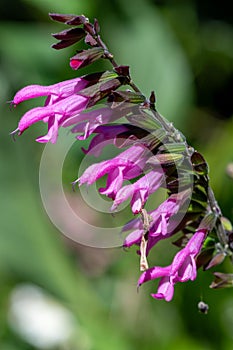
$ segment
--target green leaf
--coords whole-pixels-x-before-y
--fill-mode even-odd
[[[144,102],[145,102],[145,96],[139,93],[128,91],[118,91],[113,93],[113,102],[128,102],[134,104],[140,104]]]
[[[216,243],[215,239],[211,238],[213,237],[208,236],[207,237],[204,242],[203,247],[204,249],[208,249],[212,248],[210,249],[215,249],[215,245]]]
[[[165,143],[160,147],[160,151],[162,152],[171,153],[181,153],[186,151],[186,147],[185,143]]]
[[[225,217],[221,217],[220,219],[224,229],[228,232],[229,232],[233,231],[233,227],[231,222],[230,221],[230,220]]]
[[[162,154],[158,154],[154,156],[153,156],[146,162],[153,165],[159,165],[157,164],[166,165],[170,165],[176,163],[180,163],[184,158],[185,157],[181,154],[171,153],[166,153]]]
[[[199,229],[205,229],[209,231],[213,231],[212,230],[216,222],[216,217],[212,212],[208,214],[202,219],[202,220],[199,226]]]
[[[156,120],[155,119],[153,115],[149,110],[143,110],[140,110],[140,114],[134,113],[131,115],[127,116],[128,121],[133,124],[152,133],[157,137],[156,132],[157,129],[159,129],[159,135],[157,136],[161,135],[161,140],[163,140],[167,135],[165,130],[161,128],[161,127],[160,123]]]

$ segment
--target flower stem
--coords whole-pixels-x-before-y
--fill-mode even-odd
[[[154,104],[148,103],[153,114],[155,118],[174,140],[176,142],[182,142],[186,147],[186,154],[191,164],[191,157],[194,152],[193,147],[189,146],[183,134],[179,130],[174,127],[173,123],[168,121],[161,115],[158,112],[155,108]],[[222,224],[221,219],[222,215],[221,210],[216,200],[212,189],[209,184],[209,178],[207,175],[208,186],[207,195],[207,199],[209,206],[211,210],[216,216],[216,230],[217,234],[220,244],[224,247],[228,246],[228,238],[226,234],[225,230]],[[146,237],[149,230],[148,221],[149,216],[143,208],[142,212],[141,212],[144,230],[140,248],[141,255],[140,268],[142,271],[148,268],[148,265],[146,257],[146,250],[147,242]],[[109,52],[108,48],[101,38],[100,35],[96,35],[94,38],[97,42],[105,51],[105,56],[110,62],[114,68],[120,67],[115,60],[113,54]],[[144,95],[136,84],[135,84],[130,75],[126,78],[128,78],[128,85],[132,87],[135,92]]]

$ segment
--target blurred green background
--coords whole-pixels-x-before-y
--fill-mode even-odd
[[[139,275],[137,254],[133,248],[127,253],[120,249],[94,249],[77,244],[62,236],[47,217],[41,201],[38,178],[40,159],[44,146],[33,141],[45,128],[41,125],[35,125],[14,143],[8,133],[15,129],[20,116],[29,108],[37,105],[37,101],[31,101],[11,110],[6,102],[11,100],[17,90],[27,84],[50,84],[77,76],[68,66],[69,57],[74,54],[75,47],[57,52],[49,47],[54,41],[49,34],[62,30],[63,26],[49,20],[47,12],[84,14],[91,19],[98,18],[101,25],[103,37],[115,55],[117,62],[129,65],[135,81],[147,95],[155,89],[158,110],[187,136],[188,141],[204,155],[209,163],[212,185],[225,215],[233,220],[233,181],[226,173],[226,166],[233,161],[233,95],[233,35],[231,2],[225,1],[218,2],[194,0],[183,1],[121,0],[69,0],[65,1],[43,0],[0,0],[0,93],[1,107],[0,158],[1,162],[0,201],[1,224],[0,241],[0,350],[58,349],[71,350],[130,349],[186,350],[233,349],[233,290],[210,290],[211,273],[200,271],[196,282],[177,285],[173,301],[169,303],[152,299],[149,294],[156,289],[155,283],[146,284],[137,294],[136,283]],[[161,244],[150,263],[161,263],[170,261],[175,251],[171,245]],[[202,299],[209,304],[209,312],[206,316],[198,312],[197,303]],[[77,163],[64,178],[69,182],[66,190],[72,192],[69,183],[76,178]],[[83,74],[95,68],[104,69],[108,66],[104,63],[79,72]],[[232,272],[232,266],[227,262],[221,267],[223,271]],[[81,155],[79,151],[74,161]]]

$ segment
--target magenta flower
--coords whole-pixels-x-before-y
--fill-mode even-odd
[[[72,133],[84,133],[84,135],[80,137],[79,135],[77,139],[83,139],[81,140],[88,138],[97,127],[98,126],[102,124],[108,123],[111,119],[112,115],[112,111],[111,108],[105,107],[100,107],[102,108],[94,109],[95,110],[88,109],[79,113],[78,113],[74,116],[64,121],[63,126],[64,127],[66,127],[73,126],[72,130],[71,128]],[[89,127],[84,127],[88,122],[91,123],[87,126]]]
[[[101,145],[102,141],[110,140],[116,137],[116,132],[122,132],[126,130],[122,125],[117,126],[108,126],[104,125],[119,119],[127,112],[123,111],[116,111],[108,107],[103,107],[93,110],[86,110],[76,114],[72,117],[65,120],[62,125],[64,127],[68,127],[77,124],[71,129],[72,133],[83,133],[83,135],[77,136],[77,139],[82,140],[86,139],[94,132],[99,134],[91,142],[89,147],[87,151],[83,150],[85,154],[90,152],[97,156],[100,154],[101,150],[104,146],[104,144]],[[98,150],[97,148],[97,144],[99,144]],[[97,142],[95,141],[97,137]],[[115,131],[113,130],[118,129]]]
[[[16,93],[12,102],[15,106],[20,103],[26,100],[33,98],[44,96],[49,96],[45,104],[54,103],[62,99],[75,94],[86,87],[90,82],[84,78],[76,78],[69,80],[65,81],[55,84],[47,86],[37,85],[30,85],[23,88]]]
[[[88,102],[88,98],[77,94],[81,90],[90,84],[90,77],[86,79],[84,78],[77,78],[61,82],[50,86],[32,85],[25,87],[17,92],[12,102],[15,106],[24,101],[29,99],[43,96],[47,96],[44,107],[37,107],[25,113],[21,119],[15,132],[19,131],[20,136],[23,132],[23,131],[33,124],[41,120],[48,123],[48,134],[44,136],[37,138],[37,142],[49,142],[55,143],[57,139],[58,129],[64,121],[65,119],[70,117],[74,114],[79,112],[85,108]]]
[[[46,142],[50,141],[55,144],[58,134],[58,129],[62,123],[65,119],[82,110],[86,107],[89,99],[87,97],[79,95],[72,95],[52,104],[42,107],[37,107],[30,110],[24,114],[20,121],[17,130],[20,136],[23,132],[23,131],[33,124],[37,122],[42,120],[48,123],[48,134],[42,137],[35,139],[39,142]]]
[[[198,229],[188,242],[186,246],[180,251],[176,255],[173,260],[170,273],[172,275],[176,275],[176,276],[180,282],[184,282],[188,280],[194,280],[196,277],[196,265],[195,258],[200,251],[203,242],[207,231],[206,229]]]
[[[103,96],[95,96],[97,83],[102,79],[102,82],[112,80],[111,74],[95,73],[81,77],[61,82],[50,86],[32,85],[26,87],[17,92],[12,102],[15,106],[20,103],[28,99],[43,96],[47,96],[44,107],[37,107],[27,112],[21,119],[16,130],[12,134],[19,132],[20,136],[23,132],[23,131],[33,124],[41,120],[48,124],[48,134],[44,136],[37,138],[37,142],[50,142],[55,143],[57,138],[59,127],[63,126],[64,122],[69,119],[80,114],[80,112],[87,108],[87,106],[91,98],[95,97],[95,103]],[[120,85],[119,81],[114,81],[116,86]],[[86,119],[90,118],[91,116],[86,115]],[[86,88],[90,89],[87,91],[84,89]],[[83,93],[79,92],[83,89]]]
[[[149,195],[156,191],[161,186],[163,178],[163,172],[161,168],[160,169],[151,171],[147,174],[134,183],[123,187],[117,192],[114,202],[111,209],[114,210],[123,202],[130,197],[132,197],[131,201],[131,205],[132,211],[135,214],[139,213],[148,199]]]
[[[141,145],[136,145],[131,147],[114,158],[100,163],[94,164],[87,168],[81,177],[74,183],[79,182],[80,185],[85,184],[90,185],[106,174],[108,174],[107,183],[105,188],[99,188],[99,193],[104,194],[113,199],[115,199],[117,193],[122,186],[124,180],[128,180],[136,177],[142,174],[144,167],[150,153],[150,151],[146,148]]]
[[[171,265],[164,267],[155,266],[143,272],[140,277],[138,281],[138,286],[140,286],[145,282],[159,278],[161,278],[158,287],[157,294],[151,294],[153,298],[160,299],[164,299],[169,302],[173,297],[174,291],[174,285],[178,282],[184,282],[188,280],[192,280],[192,281],[196,278],[197,270],[196,265],[195,258],[199,253],[206,235],[206,229],[201,229],[196,231],[189,241],[185,247],[176,254]]]
[[[118,125],[100,125],[96,127],[93,131],[93,132],[97,134],[91,141],[87,150],[86,151],[83,147],[82,149],[85,154],[92,154],[96,156],[97,157],[99,156],[103,148],[104,147],[109,144],[114,144],[116,147],[117,140],[117,136],[122,133],[128,130],[127,126],[121,125],[122,124]],[[76,137],[79,139],[85,139],[86,134],[83,136]]]
[[[158,209],[152,212],[151,215],[153,219],[151,227],[150,234],[151,237],[155,237],[161,234],[166,237],[169,232],[168,225],[169,227],[169,220],[172,216],[176,214],[180,208],[181,204],[178,195],[171,195],[168,199],[161,204]]]
[[[150,214],[151,220],[151,224],[148,236],[147,247],[147,256],[151,249],[156,243],[162,239],[168,238],[173,233],[174,229],[174,222],[170,219],[174,217],[178,212],[189,195],[189,191],[184,191],[180,193],[172,195],[166,200],[156,209],[148,213]],[[123,245],[125,247],[129,247],[135,244],[140,245],[141,240],[143,233],[143,229],[142,220],[139,218],[133,220],[124,226],[123,231],[134,230],[126,238]]]

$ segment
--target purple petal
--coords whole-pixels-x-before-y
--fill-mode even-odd
[[[191,238],[185,247],[177,253],[173,260],[171,272],[172,276],[173,275],[178,272],[179,269],[183,268],[182,272],[187,274],[188,263],[191,264],[190,267],[192,271],[196,268],[196,265],[193,259],[199,252],[201,248],[201,246],[205,236],[205,233],[202,231],[197,231]],[[194,276],[195,271],[190,275]],[[186,267],[187,268],[182,267],[185,263]]]
[[[122,159],[126,159],[137,165],[143,163],[145,164],[145,157],[147,160],[147,158],[150,153],[150,152],[145,146],[141,145],[134,145],[123,152],[118,156],[116,156]]]
[[[142,273],[138,281],[138,286],[140,286],[144,283],[148,281],[156,279],[161,277],[168,276],[169,276],[170,268],[171,267],[170,265],[165,267],[156,266],[148,269]]]
[[[185,248],[179,251],[175,256],[173,260],[171,271],[171,275],[173,275],[174,276],[182,266],[185,263],[186,259],[189,259],[189,254],[190,256],[189,250],[188,252],[187,247],[185,247]]]
[[[32,98],[36,98],[42,96],[46,96],[50,95],[50,87],[48,86],[34,85],[30,85],[23,88],[17,92],[13,99],[13,104],[16,105],[24,101]]]
[[[48,131],[47,135],[39,137],[36,140],[37,142],[44,143],[50,142],[54,144],[55,143],[56,143],[58,135],[58,126],[59,128],[58,119],[55,117],[51,117],[48,123]]]
[[[18,91],[14,97],[13,102],[14,106],[26,100],[43,96],[55,95],[58,98],[64,98],[76,93],[82,89],[85,88],[88,83],[89,82],[82,78],[76,78],[69,80],[65,81],[55,84],[47,86],[37,85],[30,85],[25,87]]]
[[[110,198],[114,199],[118,190],[121,188],[124,178],[124,170],[125,166],[117,166],[113,171],[109,173],[107,181],[107,184],[105,188],[100,188],[99,191],[101,194],[106,195]]]
[[[85,108],[88,102],[88,99],[89,98],[77,95],[73,95],[62,100],[58,102],[53,105],[49,105],[44,107],[37,107],[30,110],[24,114],[19,123],[18,126],[20,133],[21,133],[30,126],[35,123],[48,117],[54,117],[55,115],[59,123],[61,118],[62,119],[66,118],[73,114],[73,113],[78,112],[84,108]]]
[[[120,166],[127,166],[129,161],[121,159],[118,159],[114,158],[116,159],[100,162],[102,163],[97,163],[92,165],[86,169],[82,176],[78,180],[80,184],[81,185],[85,183],[87,183],[87,185],[91,185],[92,184],[101,177],[108,173],[110,173]]]
[[[201,248],[201,246],[205,237],[205,231],[207,230],[202,230],[198,231],[198,229],[196,232],[191,238],[185,247],[177,253],[173,260],[170,274],[179,281],[182,282],[189,280],[194,280],[196,277],[196,266],[195,257],[199,252]]]
[[[130,231],[128,230],[133,230],[137,229],[142,228],[142,220],[139,218],[134,218],[134,219],[130,221],[126,224],[123,226],[122,231],[123,232]]]
[[[133,146],[123,152],[114,158],[106,161],[104,161],[98,164],[94,164],[87,169],[85,171],[81,177],[77,180],[80,185],[85,184],[90,185],[104,175],[108,173],[107,183],[105,188],[100,188],[99,192],[106,195],[114,200],[123,183],[123,181],[139,175],[141,174],[142,170],[140,166],[138,166],[139,162],[141,166],[143,160],[144,164],[147,158],[143,158],[142,155],[148,154],[148,150],[141,146],[137,145],[138,146]]]
[[[172,300],[174,293],[174,282],[173,284],[168,276],[163,276],[165,277],[162,277],[159,283],[158,289],[156,294],[151,294],[152,296],[153,297],[157,299],[164,299],[168,302]]]
[[[151,218],[152,216],[152,224],[151,226],[149,235],[152,237],[155,237],[161,235],[165,237],[167,237],[168,231],[168,222],[170,218],[170,216],[165,212],[161,212],[159,211],[160,207],[159,207],[156,213],[152,213]]]
[[[111,144],[115,144],[116,142],[116,136],[121,133],[125,131],[127,131],[127,127],[120,125],[109,126],[105,125],[97,125],[94,129],[92,128],[93,132],[98,134],[91,141],[87,150],[83,150],[86,155],[87,153],[92,154],[96,156],[99,156],[102,150],[106,145]],[[84,139],[87,137],[87,133],[85,133],[85,136],[81,138]],[[90,134],[91,128],[89,128],[89,130],[88,137]]]
[[[187,257],[183,264],[180,268],[178,272],[178,274],[176,278],[178,278],[178,281],[183,282],[190,280],[195,280],[197,275],[196,264],[195,260],[193,256],[188,256],[190,257]]]
[[[143,230],[136,230],[132,232],[125,238],[123,245],[123,247],[129,247],[135,244],[140,244],[143,232]]]
[[[207,231],[206,229],[200,229],[202,230],[197,230],[196,232],[191,238],[187,244],[187,249],[189,249],[190,253],[196,255],[198,254],[200,250]]]
[[[104,124],[109,120],[112,114],[112,110],[109,108],[103,107],[105,108],[101,108],[93,110],[87,110],[81,113],[79,113],[73,116],[65,121],[62,126],[64,127],[68,127],[86,120],[94,120],[99,117],[101,117],[103,121],[104,120],[105,120]],[[73,133],[76,133],[76,126],[74,126],[72,130]]]
[[[115,210],[122,202],[126,201],[129,197],[133,195],[135,189],[134,188],[134,184],[130,184],[123,187],[117,192],[116,197],[113,204],[111,208],[111,210]]]
[[[55,112],[53,110],[45,109],[45,107],[36,107],[26,112],[19,122],[18,127],[20,134],[26,129],[33,124],[41,120],[49,115],[50,116],[54,116],[55,114]]]
[[[112,139],[104,139],[104,135],[101,134],[97,135],[91,140],[88,149],[81,148],[84,153],[85,154],[94,155],[95,157],[99,157],[104,147],[110,144],[112,144]],[[79,137],[76,138],[80,139]]]
[[[158,208],[151,212],[152,222],[150,231],[150,235],[152,236],[156,236],[161,234],[167,237],[173,232],[169,229],[170,225],[170,218],[173,216],[178,212],[180,208],[183,203],[184,198],[186,198],[185,194],[180,196],[176,194],[173,194],[166,200],[163,203],[162,202]]]
[[[153,236],[153,237],[149,235],[148,240],[146,253],[147,257],[149,253],[152,248],[161,240],[167,237],[163,236],[165,235],[159,234],[161,235]]]
[[[131,203],[132,212],[135,214],[138,214],[142,209],[148,198],[149,194],[149,193],[148,189],[142,189],[142,188],[137,191],[135,191],[132,198]]]
[[[132,197],[131,204],[132,210],[134,214],[139,213],[143,207],[149,195],[159,188],[161,184],[162,174],[158,172],[152,171],[151,172],[142,177],[137,181],[133,184],[127,185],[125,186],[117,193],[116,198],[111,209],[115,210],[117,207],[119,205],[130,197]]]

